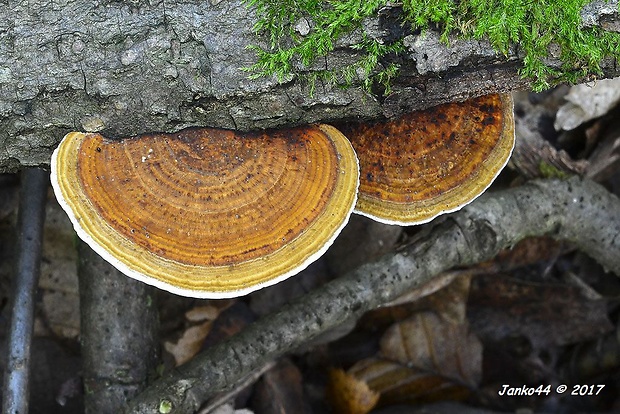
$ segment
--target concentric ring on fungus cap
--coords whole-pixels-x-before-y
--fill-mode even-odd
[[[337,126],[350,140],[357,153],[360,164],[360,188],[355,212],[388,224],[408,225],[425,223],[442,214],[456,211],[473,200],[485,191],[507,163],[515,143],[513,104],[511,96],[494,94],[473,99],[464,102],[447,104],[407,114],[397,119],[372,123],[351,123]]]
[[[234,297],[274,284],[300,271],[323,254],[347,222],[355,204],[359,177],[357,158],[348,140],[334,128],[324,124],[282,130],[244,133],[221,129],[203,128],[188,129],[172,134],[150,134],[120,141],[108,140],[98,134],[68,133],[54,153],[52,159],[52,182],[57,198],[71,219],[78,235],[105,259],[128,276],[180,295],[208,298]]]

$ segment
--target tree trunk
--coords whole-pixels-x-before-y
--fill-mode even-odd
[[[119,413],[127,401],[139,393],[156,374],[156,368],[159,361],[158,322],[155,289],[150,286],[127,277],[106,262],[87,245],[80,241],[78,245],[78,251],[80,256],[78,269],[80,281],[82,367],[83,371],[85,414]]]
[[[251,80],[243,69],[255,62],[255,55],[246,47],[266,43],[251,30],[256,20],[254,12],[238,0],[166,2],[159,0],[141,2],[132,0],[114,1],[96,1],[18,2],[11,0],[0,5],[4,18],[0,25],[0,172],[13,171],[24,165],[47,165],[52,151],[64,134],[71,130],[99,131],[112,138],[154,131],[173,131],[189,126],[204,125],[240,129],[264,128],[356,117],[375,118],[484,94],[528,87],[529,81],[517,75],[522,62],[516,50],[505,56],[493,51],[488,42],[452,39],[449,48],[439,41],[437,33],[412,34],[403,58],[401,75],[395,80],[390,95],[371,96],[355,85],[347,90],[320,84],[311,96],[308,86],[294,77],[282,84],[271,78]],[[618,31],[618,1],[596,1],[583,11],[584,24],[602,26],[605,30]],[[325,58],[327,68],[352,62],[356,52],[344,45]],[[395,22],[388,18],[364,23],[364,31],[374,37],[383,36]],[[604,76],[611,77],[620,73],[616,61],[601,61]],[[361,31],[355,31],[348,40],[361,36]]]

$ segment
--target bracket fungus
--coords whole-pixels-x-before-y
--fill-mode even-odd
[[[397,119],[370,123],[351,123],[337,126],[351,141],[358,155],[360,164],[360,186],[356,212],[387,224],[411,225],[425,223],[442,214],[456,211],[476,198],[488,188],[508,161],[515,143],[513,104],[511,95],[496,94],[477,98],[460,103],[445,104],[425,110],[409,113]]]
[[[52,156],[52,181],[55,194],[72,221],[78,235],[100,255],[128,276],[180,295],[207,298],[221,298],[238,296],[278,282],[297,273],[324,253],[346,223],[356,202],[359,174],[357,158],[348,140],[336,129],[327,125],[312,125],[286,130],[240,133],[234,131],[210,128],[191,128],[172,134],[149,134],[119,141],[108,140],[98,134],[73,132],[66,135]]]

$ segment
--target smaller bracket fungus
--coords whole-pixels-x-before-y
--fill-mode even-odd
[[[513,104],[511,96],[494,94],[477,98],[460,103],[451,103],[407,114],[397,119],[372,123],[351,123],[337,126],[351,141],[360,160],[360,186],[356,212],[387,224],[409,225],[425,223],[442,214],[456,211],[476,198],[487,189],[507,163],[515,143]]]
[[[108,140],[98,134],[73,132],[66,135],[52,157],[52,184],[59,202],[68,214],[79,236],[105,259],[128,276],[180,295],[205,298],[222,298],[239,296],[276,283],[299,272],[325,252],[347,222],[355,204],[359,179],[359,169],[355,153],[348,140],[335,128],[325,125],[313,125],[285,130],[243,133],[213,128],[193,128],[170,134],[149,134],[119,141]]]

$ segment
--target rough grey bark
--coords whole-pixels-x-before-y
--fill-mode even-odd
[[[149,379],[153,378],[159,361],[158,318],[154,288],[129,278],[122,274],[99,256],[87,245],[80,241],[78,246],[79,260],[78,268],[81,311],[81,347],[82,351],[85,412],[95,414],[118,413],[125,407],[127,399],[133,397],[147,385]]]
[[[490,259],[502,249],[513,245],[525,237],[547,235],[571,242],[601,263],[607,269],[620,275],[620,200],[596,183],[575,177],[568,180],[540,180],[509,190],[485,195],[460,211],[441,221],[408,246],[373,263],[368,263],[296,301],[276,314],[264,318],[227,341],[207,350],[169,375],[156,382],[130,403],[127,413],[158,413],[159,405],[171,407],[174,413],[193,413],[206,398],[231,385],[245,374],[263,363],[295,348],[322,333],[372,308],[379,306],[428,281],[441,272],[455,266],[471,264]]]
[[[505,56],[496,54],[487,42],[452,39],[450,49],[439,42],[437,33],[411,34],[405,41],[408,50],[403,62],[403,69],[389,96],[370,96],[357,87],[345,90],[320,84],[312,97],[307,86],[293,78],[281,84],[272,79],[249,80],[242,68],[253,64],[254,56],[246,46],[263,42],[251,31],[257,17],[238,0],[206,1],[202,0],[152,1],[116,0],[78,1],[9,0],[0,4],[0,60],[0,172],[14,171],[23,165],[45,165],[49,163],[50,153],[65,133],[71,130],[100,131],[109,137],[129,135],[152,131],[172,131],[188,126],[203,125],[242,129],[264,128],[356,117],[376,118],[488,93],[525,88],[530,84],[516,73],[522,63],[516,50]],[[584,10],[584,24],[601,26],[609,30],[618,30],[617,0],[607,3],[596,1]],[[356,31],[323,63],[329,68],[350,62],[356,52],[345,46],[362,33]],[[366,23],[365,30],[372,37],[390,36],[395,21],[388,16]],[[600,62],[605,76],[616,76],[620,71],[615,61]]]

